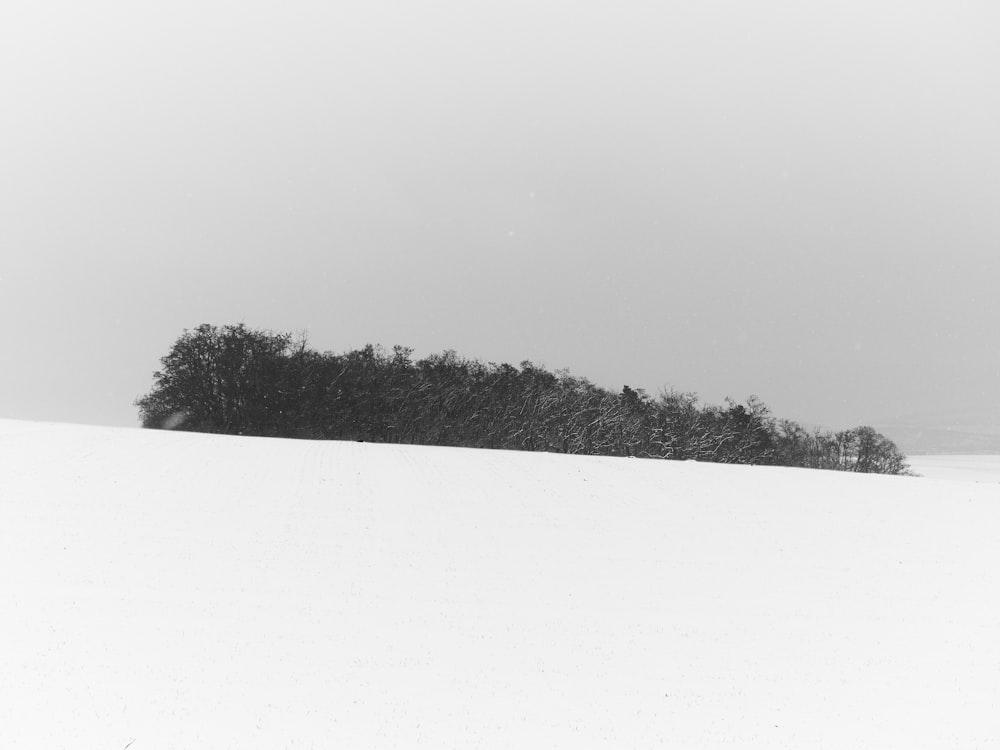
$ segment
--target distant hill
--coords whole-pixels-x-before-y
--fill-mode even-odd
[[[928,455],[914,455],[910,460],[911,469],[919,476],[934,479],[943,479],[995,483],[1000,483],[1000,454],[975,454],[971,455],[949,454]]]
[[[1000,454],[1000,410],[957,410],[942,412],[929,412],[905,416],[897,419],[881,422],[873,426],[890,437],[901,451],[909,455],[938,454]]]

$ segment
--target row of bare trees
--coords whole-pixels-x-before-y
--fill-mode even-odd
[[[203,326],[183,333],[162,361],[151,392],[137,400],[143,426],[232,434],[405,443],[696,460],[750,464],[776,464],[898,474],[906,470],[904,458],[887,439],[867,427],[834,435],[807,431],[793,422],[774,420],[763,403],[752,397],[744,405],[728,400],[724,406],[701,405],[692,393],[665,392],[654,398],[627,385],[617,394],[563,371],[552,372],[526,361],[517,367],[462,358],[451,350],[414,361],[411,349],[397,346],[390,352],[371,345],[344,354],[320,353],[309,349],[304,339],[236,326]]]
[[[868,473],[899,474],[910,474],[906,459],[893,442],[868,425],[838,432],[820,430],[808,431],[798,423],[790,420],[777,420],[772,427],[775,437],[775,464]]]

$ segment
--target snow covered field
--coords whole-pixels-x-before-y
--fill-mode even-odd
[[[1000,483],[1000,456],[994,455],[918,455],[907,457],[912,470],[924,477],[939,479],[954,479],[968,481]]]
[[[992,484],[770,468],[334,442],[287,441],[0,421],[0,553],[3,635],[0,652],[0,748],[107,750],[298,748],[877,748],[1000,748],[1000,488]]]

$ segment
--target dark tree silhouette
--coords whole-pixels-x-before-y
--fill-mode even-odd
[[[863,472],[906,473],[905,459],[892,442],[869,427],[834,433],[808,432],[794,421],[774,419],[765,405],[753,396],[741,404],[728,398],[723,406],[700,405],[695,394],[665,390],[656,400],[627,385],[617,394],[564,371],[551,372],[527,360],[516,366],[464,359],[451,349],[413,362],[411,348],[395,346],[390,354],[373,344],[342,354],[312,352],[303,338],[234,326],[203,325],[182,334],[162,361],[151,392],[137,400],[143,426],[236,434],[391,442],[695,460],[748,464],[775,464]]]
[[[287,387],[288,363],[293,353],[290,335],[249,330],[244,325],[216,327],[205,324],[192,331],[185,331],[161,361],[162,369],[154,374],[155,385],[152,392],[137,401],[143,426],[149,427],[170,427],[194,431],[234,434],[278,434],[284,408],[293,405],[299,395]]]

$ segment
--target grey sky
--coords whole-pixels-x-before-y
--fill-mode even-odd
[[[780,415],[832,426],[877,422],[928,409],[1000,408],[1000,308],[995,297],[1000,270],[1000,9],[989,1],[687,2],[301,2],[6,0],[0,7],[0,325],[4,350],[0,381],[0,416],[135,425],[134,398],[148,389],[159,359],[182,330],[203,322],[308,331],[315,348],[340,351],[370,342],[413,345],[420,355],[449,348],[487,360],[565,367],[602,385],[695,390],[710,402],[757,393]]]

